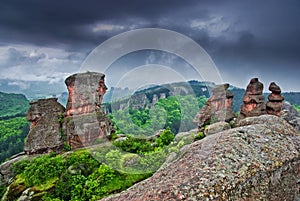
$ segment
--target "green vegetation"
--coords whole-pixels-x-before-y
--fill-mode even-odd
[[[12,119],[4,120],[0,120],[0,162],[2,162],[9,157],[13,155],[23,151],[24,141],[24,140],[27,135],[29,131],[29,125],[25,118],[26,117],[17,117]]]
[[[29,102],[24,95],[20,94],[8,94],[0,92],[0,119],[2,120],[9,119],[14,117],[18,117],[25,116],[25,114],[29,107]]]
[[[19,162],[14,165],[15,178],[9,189],[8,196],[9,200],[14,200],[18,198],[24,190],[30,188],[34,193],[33,198],[36,200],[55,201],[70,200],[74,201],[97,200],[114,193],[117,193],[128,188],[134,184],[151,176],[164,162],[168,155],[172,152],[178,154],[181,147],[192,141],[185,138],[174,139],[174,135],[169,128],[160,133],[159,137],[135,138],[129,135],[127,140],[114,142],[113,144],[104,144],[98,147],[94,147],[89,150],[79,150],[59,155],[52,153],[32,159],[27,159]],[[0,187],[0,192],[3,196],[4,191],[4,187]]]
[[[127,108],[123,110],[113,111],[113,113],[109,115],[113,122],[116,127],[117,133],[122,133],[138,135],[146,135],[148,136],[161,129],[165,129],[169,127],[173,133],[176,133],[190,130],[194,128],[193,119],[196,114],[205,104],[207,99],[203,96],[197,98],[191,95],[185,96],[170,96],[164,99],[159,99],[152,109],[137,109]]]
[[[21,191],[26,188],[31,188],[35,190],[35,199],[44,200],[72,200],[77,201],[94,200],[98,200],[103,197],[113,193],[119,192],[131,186],[135,183],[148,177],[152,174],[147,173],[139,174],[129,174],[113,169],[104,163],[101,163],[94,158],[92,156],[87,150],[80,150],[66,156],[59,155],[55,156],[51,155],[46,155],[30,160],[25,160],[15,164],[14,169],[16,173],[15,179],[17,178],[11,186],[15,189],[20,189],[20,191],[9,192],[9,198],[14,198],[20,195]],[[113,150],[112,150],[106,154],[109,159],[109,155],[113,156]]]
[[[296,110],[300,113],[300,105],[293,105]]]
[[[24,95],[20,94],[8,94],[0,92],[0,163],[8,158],[13,155],[23,151],[24,140],[29,130],[29,125],[26,120],[24,116],[29,106],[29,102]]]

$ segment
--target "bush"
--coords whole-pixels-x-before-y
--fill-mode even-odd
[[[52,179],[56,177],[59,177],[66,168],[66,166],[62,156],[51,157],[47,155],[36,158],[29,162],[25,169],[22,173],[22,177],[25,179],[25,183],[26,187],[29,187],[42,184],[46,182],[48,180]]]
[[[205,136],[206,135],[202,132],[198,132],[194,139],[195,141],[203,139]]]
[[[113,145],[119,148],[124,151],[132,153],[140,153],[149,152],[154,150],[154,148],[149,141],[148,142],[146,138],[139,138],[128,135],[127,138],[127,140],[113,142]]]
[[[173,133],[171,132],[170,128],[165,129],[167,130],[162,131],[162,133],[161,133],[159,138],[156,139],[156,146],[159,147],[163,147],[170,144],[174,139],[175,137]]]

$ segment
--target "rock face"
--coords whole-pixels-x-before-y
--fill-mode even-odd
[[[66,114],[64,120],[64,129],[68,137],[68,142],[72,148],[77,148],[92,145],[96,143],[97,139],[102,138],[110,134],[113,129],[112,124],[109,118],[107,118],[101,108],[102,100],[107,88],[105,85],[104,80],[105,75],[100,73],[90,72],[85,73],[81,73],[72,75],[65,80],[69,93],[68,102],[66,108]]]
[[[199,112],[195,117],[194,119],[194,123],[198,125],[199,128],[208,123],[212,121],[218,122],[221,121],[226,121],[228,122],[234,118],[234,112],[232,111],[232,107],[233,93],[227,90],[229,86],[229,84],[225,84],[221,85],[217,85],[212,91],[212,96],[207,100],[206,104]]]
[[[66,116],[78,115],[83,114],[92,113],[98,110],[101,106],[102,100],[107,88],[104,82],[105,75],[100,73],[90,72],[85,73],[75,74],[66,78],[65,83],[67,87],[69,94],[68,100],[66,108]]]
[[[231,128],[229,123],[222,121],[220,122],[219,122],[209,125],[205,128],[204,133],[206,136],[209,135],[217,133],[222,131],[227,130]]]
[[[258,78],[253,78],[252,80],[251,78],[249,85],[248,85],[245,93],[243,99],[243,105],[241,106],[240,113],[238,117],[238,121],[239,121],[247,117],[259,116],[265,114],[266,114],[266,106],[264,101],[263,90],[263,83],[259,82]]]
[[[103,199],[103,201],[110,201],[114,200],[118,201],[177,200],[282,200],[293,201],[299,199],[299,186],[297,182],[300,177],[300,137],[293,128],[285,120],[273,115],[263,115],[258,117],[252,117],[241,120],[240,124],[244,126],[220,132],[216,134],[208,136],[202,140],[193,143],[184,149],[184,153],[177,159],[165,167],[161,169],[148,179],[135,185],[127,190],[116,195]]]
[[[300,132],[300,115],[294,107],[288,102],[284,102],[283,105],[281,113],[281,118],[285,119],[285,120],[297,130]]]
[[[56,98],[51,98],[49,99],[42,99],[35,101],[30,102],[30,107],[26,115],[27,121],[31,122],[30,129],[28,136],[24,145],[24,151],[28,154],[45,153],[62,149],[63,145],[66,140],[62,132],[62,125],[60,119],[62,120],[65,109],[60,103],[58,103]]]
[[[266,108],[267,114],[279,116],[281,115],[281,112],[283,104],[284,97],[281,94],[281,90],[279,86],[274,82],[272,82],[269,87],[269,89],[272,93],[268,96],[268,101],[266,105]]]

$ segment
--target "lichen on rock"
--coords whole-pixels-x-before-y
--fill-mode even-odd
[[[281,200],[294,201],[299,195],[299,187],[298,183],[300,176],[299,172],[300,162],[300,137],[294,128],[278,117],[273,115],[261,115],[263,116],[246,118],[241,122],[244,126],[238,127],[211,135],[186,147],[184,152],[178,159],[161,169],[148,179],[137,184],[125,191],[115,195],[102,199],[102,201],[111,201],[115,200],[122,201],[128,200],[135,201],[160,200]]]

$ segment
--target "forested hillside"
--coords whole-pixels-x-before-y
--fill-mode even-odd
[[[0,92],[0,163],[11,156],[18,153],[23,151],[24,140],[28,133],[29,129],[29,125],[25,118],[25,114],[29,106],[29,102],[24,95],[20,94],[8,94]]]
[[[25,116],[25,114],[29,107],[29,102],[24,95],[20,94],[8,94],[1,92],[0,93],[0,119],[9,119],[15,117]]]

